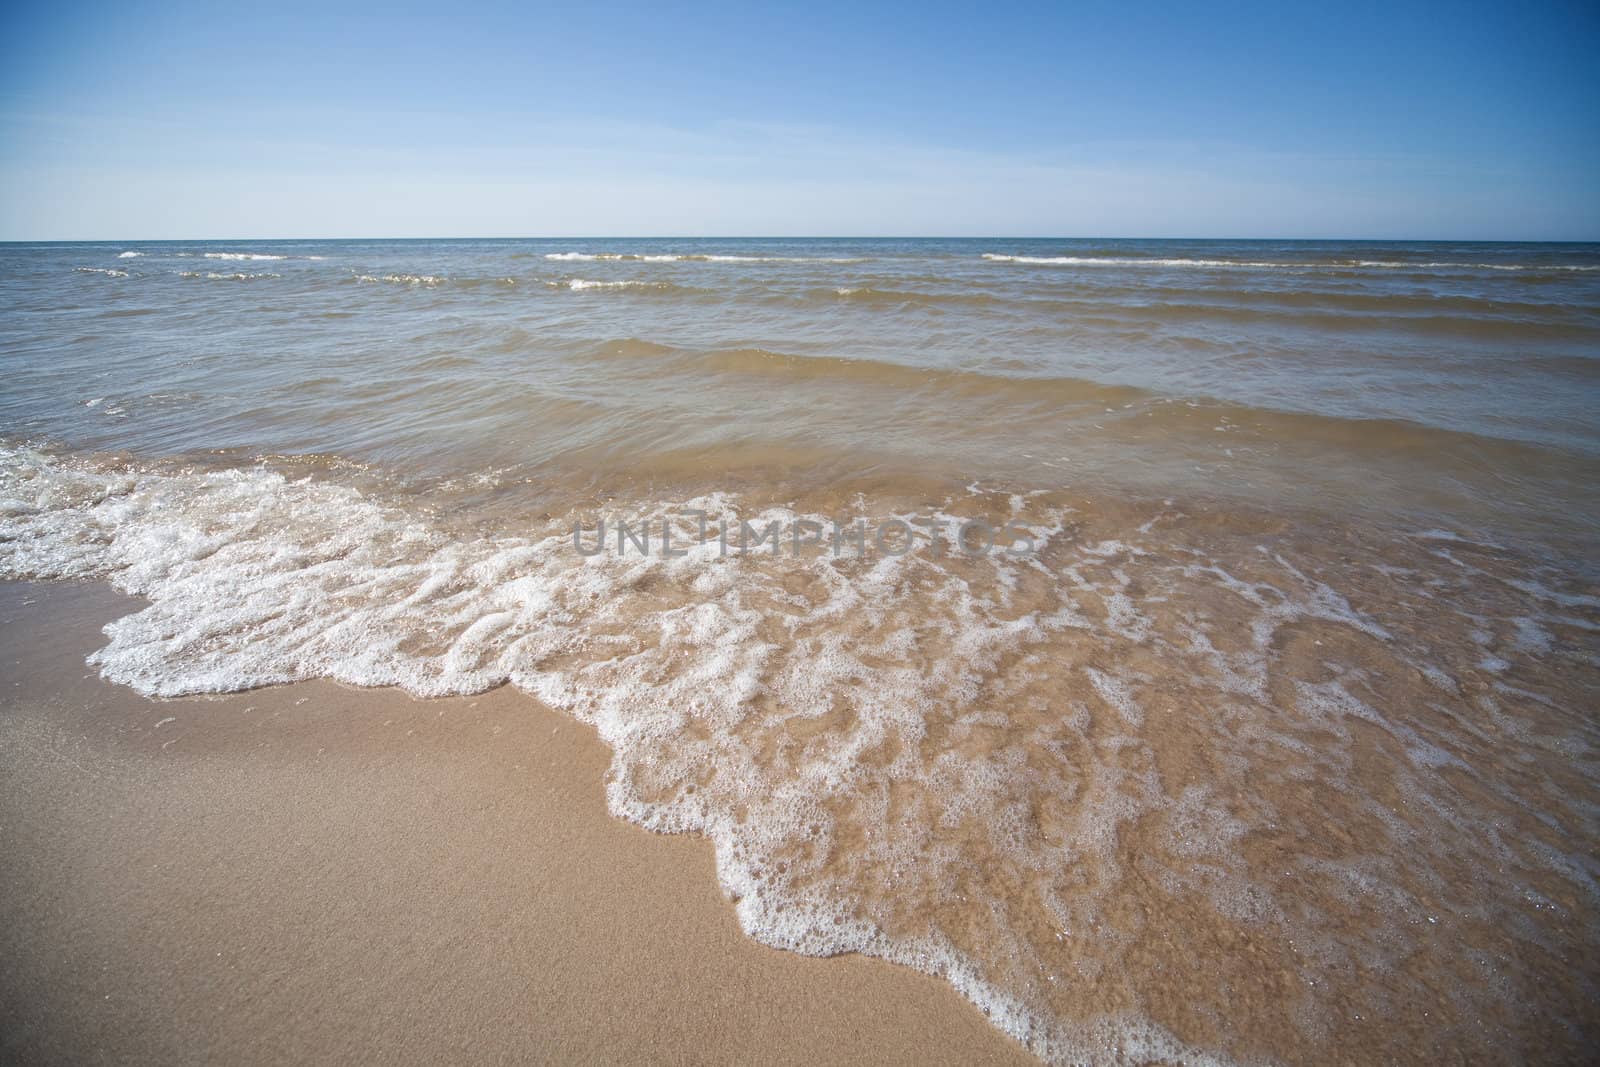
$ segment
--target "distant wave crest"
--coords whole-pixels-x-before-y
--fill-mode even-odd
[[[767,262],[798,263],[812,262],[845,264],[862,262],[861,258],[785,256],[756,256],[721,254],[683,254],[667,253],[657,254],[623,253],[558,252],[545,254],[544,258],[553,261],[606,261],[747,263]]]
[[[355,280],[362,283],[382,283],[432,288],[444,283],[448,279],[442,276],[401,273],[390,273],[382,275],[354,274]]]
[[[1264,261],[1219,259],[1092,256],[1038,256],[983,253],[982,258],[989,261],[1032,265],[1063,266],[1162,267],[1330,270],[1368,269],[1419,270],[1487,270],[1540,272],[1553,271],[1598,271],[1600,265],[1581,265],[1501,264],[1466,262],[1428,262],[1369,260],[1334,261]]]
[[[679,288],[668,283],[637,280],[594,280],[574,278],[563,281],[553,281],[546,284],[556,288],[566,288],[573,291],[621,289],[638,289],[663,290]]]

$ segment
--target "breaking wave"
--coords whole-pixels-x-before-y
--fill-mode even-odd
[[[1212,269],[1234,268],[1315,271],[1363,269],[1410,270],[1492,270],[1514,272],[1600,272],[1600,264],[1504,264],[1476,262],[1439,262],[1360,260],[1317,261],[1301,260],[1268,261],[1210,258],[1181,258],[1109,256],[1048,256],[983,253],[982,258],[989,261],[1034,265],[1065,266],[1153,267],[1176,268],[1190,267]]]
[[[723,551],[718,529],[833,519],[791,507],[744,508],[736,495],[617,502],[626,516],[663,515],[684,554],[577,553],[571,529],[604,520],[574,512],[501,535],[460,538],[397,505],[338,484],[263,469],[151,469],[9,449],[0,454],[0,574],[10,578],[92,578],[145,598],[149,605],[112,623],[92,661],[106,677],[153,696],[228,691],[322,677],[437,697],[509,684],[592,725],[615,754],[606,794],[611,812],[656,831],[704,833],[714,844],[719,879],[751,937],[802,954],[868,953],[944,977],[1009,1033],[1057,1063],[1152,1058],[1207,1062],[1320,1046],[1398,997],[1438,1012],[1433,1038],[1471,1049],[1538,985],[1560,929],[1593,951],[1600,873],[1580,802],[1591,772],[1541,755],[1592,753],[1600,739],[1592,720],[1568,713],[1594,684],[1594,666],[1575,653],[1600,625],[1600,598],[1549,584],[1552,577],[1444,530],[1383,541],[1296,535],[1241,515],[1231,523],[1172,503],[1125,506],[974,488],[931,508],[936,524],[987,515],[1021,525],[1034,547],[1024,556],[860,555]],[[1227,1025],[1184,1040],[1176,1030],[1191,1008],[1223,1021],[1250,1003],[1255,1046]],[[1478,950],[1485,945],[1496,981],[1432,982]],[[1176,1015],[1157,992],[1176,983],[1194,1000]],[[699,543],[685,508],[708,514],[714,534]],[[1406,1030],[1395,1028],[1388,1053],[1403,1054]],[[1245,940],[1249,954],[1212,951]]]

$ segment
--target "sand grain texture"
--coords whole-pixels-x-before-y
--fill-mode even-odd
[[[587,728],[508,689],[473,698],[415,701],[398,692],[313,683],[214,698],[150,701],[100,680],[83,661],[103,640],[97,630],[129,602],[97,585],[2,585],[0,604],[0,1058],[13,1064],[362,1062],[1035,1063],[943,982],[857,956],[817,961],[772,950],[746,939],[717,888],[709,846],[703,840],[652,835],[607,816],[601,791],[609,753]]]

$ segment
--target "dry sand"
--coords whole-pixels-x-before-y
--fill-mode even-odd
[[[942,982],[866,958],[806,959],[747,940],[717,887],[709,845],[704,840],[653,835],[607,816],[602,789],[609,754],[589,729],[506,688],[475,698],[417,701],[399,693],[311,683],[217,698],[150,701],[100,680],[83,658],[103,641],[98,627],[132,604],[101,586],[0,584],[0,1059],[8,1063],[555,1062],[809,1063],[813,1062],[1034,1063]]]

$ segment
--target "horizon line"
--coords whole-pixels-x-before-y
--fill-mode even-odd
[[[471,235],[429,236],[316,236],[275,237],[253,236],[188,237],[0,238],[0,245],[53,244],[88,244],[258,242],[298,243],[324,241],[539,241],[636,240],[679,241],[771,241],[794,240],[833,241],[987,241],[1025,240],[1030,241],[1145,241],[1351,243],[1600,244],[1600,235],[1587,238],[1369,237],[1206,236],[1013,235],[881,235],[821,234],[799,235],[586,234],[582,235],[514,235],[492,236]]]

